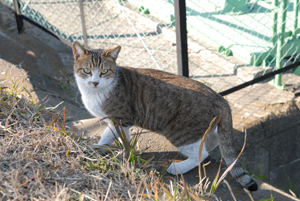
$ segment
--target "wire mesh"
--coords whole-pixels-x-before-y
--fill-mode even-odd
[[[190,77],[207,84],[215,90],[219,92],[253,79],[256,76],[262,75],[279,67],[298,60],[299,35],[298,9],[300,0],[286,1],[286,7],[283,1],[271,0],[262,1],[244,0],[224,0],[220,1],[206,0],[186,0],[189,61],[189,67]],[[161,69],[173,73],[177,73],[177,63],[173,0],[96,0],[83,0],[84,16],[87,35],[87,44],[89,48],[108,48],[121,45],[122,49],[117,62],[121,65],[136,67]],[[299,124],[298,119],[300,100],[299,96],[300,92],[299,77],[287,72],[283,77],[283,83],[290,83],[288,91],[280,91],[267,83],[262,83],[245,88],[225,96],[232,109],[233,126],[236,132],[241,131],[246,127],[249,137],[247,141],[248,151],[243,162],[251,167],[254,163],[253,172],[263,171],[262,175],[268,175],[267,181],[272,183],[280,178],[277,184],[280,188],[288,190],[289,183],[297,181],[278,176],[276,171],[287,172],[282,169],[284,165],[294,165],[297,170],[299,158],[293,159],[285,156],[285,161],[278,162],[278,155],[285,155],[284,149],[288,146],[288,152],[298,154],[293,150],[298,150],[295,138],[299,132]],[[71,42],[78,41],[84,44],[84,38],[79,0],[19,0],[21,13],[61,37]],[[12,0],[0,0],[6,4],[13,8]],[[293,179],[295,172],[288,170],[289,177]],[[300,75],[300,69],[295,69],[295,73]],[[286,19],[282,18],[286,10]],[[279,141],[271,141],[276,137]]]
[[[292,2],[288,1],[269,0],[265,1],[250,0],[229,0],[217,1],[205,0],[201,1],[195,0],[186,0],[186,9],[189,55],[189,67],[190,77],[205,83],[217,91],[222,91],[252,79],[256,76],[262,75],[277,68],[284,66],[286,62],[294,61],[297,54],[300,41],[297,37],[299,32],[298,11],[299,4],[298,0]],[[79,0],[19,0],[21,14],[27,17],[61,37],[71,42],[78,41],[84,44],[83,29],[86,28],[88,48],[108,48],[119,45],[123,47],[118,62],[121,65],[146,68],[154,68],[170,72],[177,73],[177,64],[173,0],[155,0],[151,1],[141,0],[83,0],[85,27],[82,27],[80,13]],[[9,7],[13,5],[11,0],[3,0]],[[278,44],[282,35],[283,37],[282,44]],[[277,62],[276,57],[281,57]],[[277,46],[282,47],[277,50]]]
[[[13,3],[13,1],[11,0],[3,0],[3,1],[6,5],[12,9],[14,8]]]
[[[55,34],[71,42],[77,40],[81,40],[82,36],[78,34],[78,30],[81,30],[81,25],[80,14],[79,10],[78,1],[66,0],[22,0],[19,1],[20,5],[20,10],[21,14],[25,16],[51,31]]]
[[[167,39],[158,26],[163,21],[155,19],[149,14],[138,13],[137,7],[132,6],[127,2],[121,1],[109,0],[104,2],[98,1],[91,1],[85,2],[85,15],[88,39],[88,45],[92,48],[96,48],[100,47],[107,48],[118,45],[122,46],[122,51],[118,61],[120,65],[139,67],[154,68],[162,70],[166,70],[171,72],[176,73],[176,47],[172,46],[172,42]],[[169,26],[171,25],[163,24],[165,26]]]
[[[206,47],[212,47],[211,58],[215,53],[224,54],[224,58],[220,56],[212,61],[209,55],[200,54],[196,55],[190,55],[192,77],[207,82],[218,91],[222,91],[226,89],[252,79],[269,71],[273,70],[276,65],[281,67],[287,64],[287,57],[294,56],[299,52],[295,39],[297,35],[297,29],[298,25],[296,13],[298,13],[298,2],[295,3],[287,1],[287,6],[281,10],[280,7],[285,1],[280,1],[279,5],[277,1],[244,1],[240,0],[212,1],[201,1],[201,7],[199,1],[191,0],[187,0],[187,27],[189,36],[197,43]],[[280,55],[277,49],[278,41],[277,32],[285,26],[284,43],[279,45],[281,50],[284,54]],[[204,60],[199,65],[192,61],[200,59]],[[286,11],[286,19],[281,15]],[[276,57],[281,59],[276,64]],[[282,85],[279,82],[274,85]]]

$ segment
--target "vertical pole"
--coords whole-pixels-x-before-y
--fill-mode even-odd
[[[294,0],[294,24],[293,29],[294,27],[293,34],[293,39],[297,38],[296,37],[296,32],[298,25],[298,16],[299,4],[299,0]]]
[[[22,16],[20,12],[20,8],[18,0],[13,0],[14,10],[15,17],[17,25],[18,32],[19,34],[23,32],[23,20]]]
[[[273,46],[275,46],[277,39],[278,35],[277,37],[277,28],[278,12],[279,11],[275,10],[272,12],[274,13],[273,16],[273,23],[272,27],[273,31],[273,35],[272,42]],[[273,6],[278,7],[278,0],[273,0]]]
[[[178,70],[178,74],[187,77],[189,77],[188,59],[187,44],[187,40],[186,19],[186,9],[185,0],[174,0],[175,16],[176,39],[177,49],[177,56]]]
[[[278,70],[282,68],[282,64],[283,50],[282,50],[284,42],[284,38],[286,19],[287,1],[288,0],[283,0],[281,1],[280,12],[280,16],[278,24],[280,26],[278,35],[277,36],[277,49],[276,62],[276,66],[275,70]],[[273,84],[278,88],[283,90],[286,87],[281,83],[282,79],[282,73],[275,75],[275,78]]]
[[[81,17],[82,30],[83,34],[84,44],[85,48],[88,48],[87,36],[86,27],[84,13],[83,3],[82,0],[79,0],[80,13]]]

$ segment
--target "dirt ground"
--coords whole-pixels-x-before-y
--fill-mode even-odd
[[[28,79],[32,85],[32,89],[40,100],[46,97],[51,97],[47,107],[54,107],[62,101],[65,101],[55,109],[59,112],[63,106],[66,106],[70,120],[77,120],[91,117],[82,106],[74,80],[72,67],[73,59],[71,48],[67,45],[40,30],[36,27],[26,22],[25,23],[25,32],[20,35],[16,34],[16,27],[13,14],[0,3],[1,21],[1,42],[5,43],[9,49],[1,47],[1,72],[6,72],[10,65],[18,66],[12,74],[15,75],[21,69],[28,72]],[[189,50],[191,55],[191,76],[199,76],[204,77],[203,81],[208,82],[209,86],[214,87],[225,86],[226,83],[232,86],[232,82],[228,79],[239,80],[235,83],[242,83],[241,79],[236,76],[227,76],[232,73],[229,67],[235,65],[206,48],[196,44],[196,48]],[[242,128],[246,123],[246,119],[256,118],[254,112],[249,113],[249,110],[254,111],[264,106],[263,100],[253,109],[253,99],[261,94],[274,102],[286,101],[283,99],[292,99],[293,94],[287,92],[284,94],[275,92],[269,87],[264,87],[264,89],[258,93],[248,88],[237,94],[233,94],[226,97],[231,103],[233,110],[235,126]],[[178,160],[182,159],[172,145],[164,138],[154,133],[146,132],[140,140],[139,144],[140,150],[144,150],[145,154],[151,155],[155,156],[154,164],[159,171],[175,157],[180,157]],[[154,67],[153,61],[140,43],[140,41],[134,45],[127,45],[135,42],[136,38],[121,37],[118,39],[106,39],[102,44],[123,44],[122,55],[120,62],[126,65],[135,66],[135,61],[140,66],[148,66],[150,62]],[[176,63],[175,50],[173,45],[174,39],[167,30],[165,35],[161,34],[153,40],[151,35],[145,37],[151,44],[151,51],[160,51],[156,59],[163,63],[167,63],[165,70],[171,71],[177,71],[167,62],[171,61]],[[270,196],[270,191],[275,194],[279,200],[293,199],[274,188],[262,183],[259,191],[253,194],[254,199],[257,200]],[[248,200],[248,197],[242,189],[229,176],[228,180],[238,200]],[[219,158],[216,157],[207,159],[211,162],[207,171],[211,178],[215,177],[219,164]],[[193,185],[197,183],[198,179],[198,171],[196,169],[185,175],[186,181]],[[128,27],[124,18],[120,11],[116,10],[114,20],[111,25],[114,26],[122,22],[124,26]],[[222,185],[216,193],[225,200],[232,199],[226,186]],[[91,131],[94,137],[90,140],[96,141],[99,136],[98,127],[96,131]],[[97,33],[102,30],[94,28],[89,34]],[[122,29],[120,24],[120,30],[126,30],[129,34],[133,34],[132,30]],[[224,80],[217,85],[216,80]],[[208,75],[204,74],[201,69],[207,69],[205,71]],[[248,95],[247,102],[242,98]],[[100,41],[91,44],[96,45],[100,44]],[[92,21],[87,25],[93,27]],[[165,56],[164,52],[172,53]],[[221,76],[211,76],[216,73]],[[201,51],[195,51],[198,47]],[[91,6],[93,9],[96,5]]]

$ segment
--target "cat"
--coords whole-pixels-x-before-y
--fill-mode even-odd
[[[233,133],[231,109],[226,100],[220,95],[205,85],[191,79],[162,71],[151,69],[142,69],[119,66],[115,63],[122,47],[118,46],[112,49],[86,49],[77,42],[74,42],[72,47],[74,58],[74,75],[86,109],[93,115],[100,118],[109,117],[113,117],[114,119],[121,120],[127,139],[130,140],[129,128],[134,125],[141,127],[160,134],[166,137],[187,159],[180,162],[174,162],[168,167],[167,172],[174,175],[187,172],[199,165],[199,161],[198,157],[200,145],[203,135],[214,117],[216,118],[211,130],[206,137],[201,157],[201,162],[208,157],[210,151],[219,145],[222,156],[228,166],[233,163],[236,158],[236,154],[233,144]],[[244,171],[238,160],[230,173],[241,185],[251,191],[257,190],[258,186],[254,180]],[[113,122],[108,118],[105,119],[108,126],[102,134],[99,145],[110,144],[115,140],[115,135],[116,131]]]

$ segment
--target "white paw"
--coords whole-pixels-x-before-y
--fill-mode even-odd
[[[171,164],[167,170],[167,172],[173,175],[180,174],[182,173],[183,174],[191,170],[197,166],[199,165],[198,160],[188,159],[185,160],[177,163],[178,162],[174,162],[172,163]]]
[[[106,145],[111,145],[114,141],[115,140],[114,136],[102,136],[100,139],[100,141],[98,143],[99,146]]]
[[[173,163],[175,162],[171,163],[172,164],[168,167],[167,171],[168,173],[173,175],[180,174],[179,166],[178,163]]]

